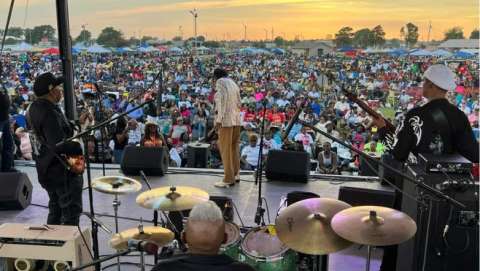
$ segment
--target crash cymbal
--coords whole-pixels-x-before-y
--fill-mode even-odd
[[[359,206],[344,210],[335,215],[332,221],[332,227],[336,233],[346,239],[355,243],[374,246],[385,246],[399,244],[413,237],[417,229],[416,223],[406,214],[396,210],[384,207],[376,206]]]
[[[137,204],[145,208],[166,211],[179,211],[192,209],[197,204],[203,202],[208,201],[209,197],[208,193],[198,188],[182,186],[162,187],[141,193],[136,200]]]
[[[92,188],[100,192],[110,194],[121,194],[134,193],[139,191],[142,187],[141,183],[134,179],[123,176],[102,176],[104,177],[95,178],[92,183]]]
[[[336,235],[330,225],[330,221],[335,214],[352,206],[344,202],[328,198],[311,198],[294,203],[281,211],[276,219],[276,223],[275,227],[279,238],[285,245],[293,250],[306,254],[321,255],[332,253],[349,247],[352,243]]]
[[[161,227],[153,226],[149,226],[147,227],[143,227],[143,233],[140,233],[141,229],[137,228],[132,228],[116,234],[110,239],[110,246],[117,250],[122,250],[127,249],[128,241],[133,239],[138,240],[150,241],[156,244],[161,247],[167,244],[174,239],[174,233],[167,229]]]

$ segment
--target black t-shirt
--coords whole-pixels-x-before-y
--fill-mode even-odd
[[[479,145],[474,136],[469,122],[465,114],[455,106],[445,99],[436,99],[429,102],[424,106],[410,110],[406,115],[404,120],[397,129],[393,146],[392,153],[395,158],[400,161],[405,161],[411,151],[415,156],[419,153],[429,153],[442,154],[450,152],[455,152],[460,154],[474,163],[478,163],[479,159]],[[440,109],[448,123],[447,127],[448,134],[445,134],[440,128],[440,124],[434,120],[433,113]]]
[[[189,255],[185,258],[179,259],[157,264],[151,271],[161,271],[165,270],[172,271],[215,271],[255,271],[254,268],[246,264],[235,261],[227,255]]]

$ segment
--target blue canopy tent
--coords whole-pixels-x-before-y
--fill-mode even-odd
[[[432,53],[431,52],[426,50],[421,49],[410,53],[410,56],[432,56]]]
[[[88,47],[86,51],[89,53],[109,53],[112,52],[108,49],[101,46],[97,44],[91,45],[93,46]]]
[[[439,49],[433,52],[432,53],[433,56],[440,57],[448,57],[452,55],[453,54],[447,51],[442,49]]]
[[[119,47],[121,48],[116,48],[114,51],[114,52],[119,53],[123,53],[132,52],[133,50],[127,47]]]
[[[337,50],[339,52],[346,52],[351,51],[356,49],[350,46],[344,46]]]
[[[464,51],[459,51],[455,53],[454,56],[458,58],[470,58],[474,57],[474,55]]]
[[[408,51],[404,49],[400,48],[396,48],[398,49],[393,49],[389,52],[388,53],[389,55],[394,56],[402,56],[408,54]]]
[[[276,54],[280,55],[285,54],[285,50],[284,50],[280,48],[273,48],[271,51],[275,54]]]

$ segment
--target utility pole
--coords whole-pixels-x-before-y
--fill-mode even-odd
[[[265,33],[265,42],[269,41],[268,40],[268,30],[266,29],[264,29]]]
[[[272,26],[271,33],[271,39],[273,42],[274,38],[274,29]]]
[[[244,41],[247,41],[247,25],[245,24],[243,24],[244,28]]]
[[[84,44],[82,45],[87,46],[86,41],[86,30],[85,32],[86,28],[86,24],[82,24],[81,27],[82,28],[83,42]]]
[[[429,21],[428,33],[427,38],[427,42],[431,41],[430,40],[430,38],[432,27],[431,21]]]
[[[198,14],[196,8],[195,8],[189,12],[192,14],[194,22],[194,53],[196,53],[197,43],[197,20]]]

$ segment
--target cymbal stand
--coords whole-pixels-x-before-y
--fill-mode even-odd
[[[367,256],[366,267],[366,271],[370,271],[371,253],[372,255],[372,247],[371,245],[367,245]]]
[[[115,229],[115,233],[119,234],[119,230],[118,213],[118,209],[121,204],[121,202],[118,198],[118,194],[115,194],[114,197],[112,204],[114,211]],[[120,259],[121,258],[117,257],[117,270],[120,271]],[[113,184],[112,186],[114,186]]]
[[[141,271],[145,271],[145,257],[144,252],[142,249],[140,252],[140,269]],[[138,227],[139,233],[140,235],[144,234],[143,224],[143,220],[144,219],[140,218],[140,223]],[[157,253],[154,254],[157,255]]]

